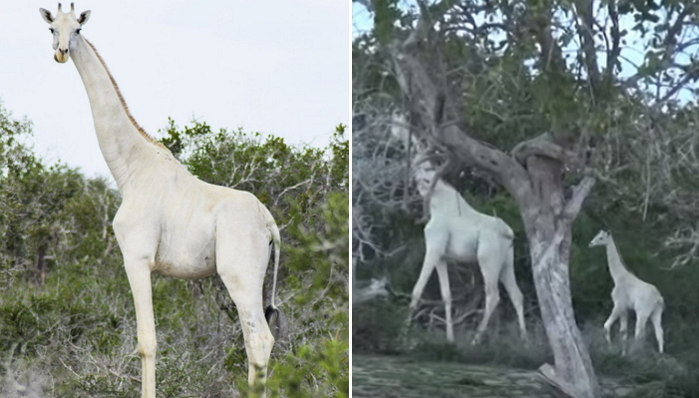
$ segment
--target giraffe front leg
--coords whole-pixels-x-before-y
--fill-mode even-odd
[[[620,337],[622,345],[622,355],[626,355],[628,347],[628,311],[623,311],[620,316]]]
[[[155,363],[157,345],[155,329],[155,325],[152,301],[151,272],[147,259],[140,261],[125,261],[125,267],[132,292],[135,306],[137,325],[138,352],[141,359],[142,373],[142,398],[156,398]]]
[[[605,321],[604,326],[605,332],[605,336],[607,343],[611,345],[611,328],[616,321],[619,317],[621,315],[622,311],[621,307],[615,304],[615,305],[608,319]]]
[[[411,302],[409,308],[409,312],[406,324],[410,326],[414,312],[416,309],[425,287],[433,271],[440,260],[442,254],[428,247],[423,264],[420,275],[413,289],[411,297]]]
[[[446,247],[448,240],[448,232],[431,221],[424,230],[425,237],[426,251],[419,277],[413,289],[409,311],[407,319],[402,331],[402,340],[406,343],[409,329],[412,322],[413,316],[426,285],[433,271],[445,253]]]

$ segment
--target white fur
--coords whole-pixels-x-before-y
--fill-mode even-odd
[[[243,331],[249,366],[248,380],[250,384],[264,382],[267,364],[274,341],[264,315],[262,294],[263,282],[270,254],[270,241],[275,247],[275,285],[279,256],[279,232],[270,212],[250,193],[208,184],[194,177],[166,149],[144,133],[132,120],[106,68],[92,47],[77,31],[90,15],[86,11],[77,20],[72,11],[68,13],[59,12],[54,19],[48,11],[41,9],[41,15],[52,27],[57,50],[68,49],[58,61],[64,62],[71,57],[87,90],[99,143],[104,156],[122,194],[123,200],[114,220],[113,227],[124,258],[124,264],[133,295],[137,320],[138,350],[142,360],[142,398],[155,398],[155,369],[156,339],[151,286],[152,272],[183,278],[199,278],[218,272],[236,305]]]
[[[410,307],[410,321],[432,271],[436,268],[445,307],[448,341],[454,341],[450,286],[448,277],[447,260],[471,263],[478,262],[484,281],[486,302],[484,316],[478,327],[474,342],[478,341],[487,327],[488,322],[500,299],[498,287],[498,281],[502,282],[516,310],[520,331],[523,338],[527,336],[523,311],[523,297],[515,279],[513,261],[513,243],[514,233],[502,219],[480,213],[471,207],[455,189],[440,179],[436,181],[433,190],[429,192],[432,180],[437,176],[426,161],[416,174],[416,180],[419,192],[424,197],[430,194],[429,203],[430,218],[424,230],[426,247],[426,253],[419,278],[414,287]]]
[[[655,286],[641,280],[626,269],[623,264],[611,234],[601,230],[590,243],[589,247],[606,246],[608,266],[615,285],[611,294],[614,305],[611,315],[604,324],[607,342],[611,344],[610,332],[612,325],[620,318],[620,333],[623,341],[627,339],[628,310],[633,310],[636,314],[635,340],[639,340],[644,336],[646,325],[649,317],[653,324],[657,341],[659,352],[663,353],[664,347],[662,321],[662,315],[664,308],[664,299]]]

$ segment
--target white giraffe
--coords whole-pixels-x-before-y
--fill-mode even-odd
[[[424,229],[426,252],[420,275],[413,289],[410,307],[409,324],[432,271],[436,268],[442,297],[445,307],[447,341],[454,342],[453,322],[451,311],[452,299],[447,267],[447,260],[478,264],[482,273],[485,287],[485,311],[472,343],[477,343],[486,329],[490,318],[500,299],[498,281],[502,282],[513,304],[517,315],[521,337],[527,339],[523,310],[523,296],[516,282],[514,271],[514,249],[513,244],[514,234],[510,227],[501,219],[480,213],[470,206],[454,188],[442,180],[428,162],[423,162],[416,173],[416,181],[420,195],[428,199],[430,219]]]
[[[139,127],[131,115],[112,76],[93,45],[81,35],[82,26],[88,21],[90,10],[75,17],[73,3],[69,12],[62,12],[60,3],[56,17],[43,8],[40,12],[53,36],[54,59],[61,64],[72,58],[87,91],[100,148],[122,195],[122,202],[113,221],[113,228],[124,259],[124,265],[133,295],[137,322],[138,348],[142,366],[142,398],[156,398],[155,369],[156,339],[151,284],[151,273],[190,279],[199,278],[218,273],[236,305],[243,332],[248,363],[248,380],[250,384],[265,383],[267,365],[274,341],[266,319],[276,312],[274,286],[272,290],[272,302],[265,313],[263,306],[263,281],[273,246],[274,250],[274,283],[275,287],[279,256],[279,231],[269,211],[251,193],[208,184],[194,177],[176,160],[168,149],[159,144]]]
[[[640,341],[644,335],[649,317],[653,324],[659,352],[664,353],[664,341],[662,323],[662,314],[664,310],[664,299],[655,286],[640,279],[625,268],[617,248],[611,234],[601,230],[590,243],[588,247],[605,246],[609,271],[614,281],[614,287],[611,294],[614,306],[611,314],[604,324],[607,343],[611,344],[610,331],[613,324],[620,318],[620,334],[624,342],[627,338],[628,311],[633,310],[636,314],[635,340]]]

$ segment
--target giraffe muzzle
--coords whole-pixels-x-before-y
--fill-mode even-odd
[[[68,49],[59,49],[61,48],[57,49],[54,55],[54,60],[57,62],[62,63],[66,63],[69,58]]]

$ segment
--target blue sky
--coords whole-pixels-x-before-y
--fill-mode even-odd
[[[620,21],[620,29],[629,31],[625,38],[626,43],[623,47],[620,60],[622,65],[621,77],[628,77],[634,75],[637,71],[637,67],[643,63],[645,51],[643,47],[643,40],[638,32],[631,30],[635,24],[632,17],[628,16]],[[358,35],[371,29],[373,25],[373,15],[362,6],[353,2],[352,16],[353,14],[352,33],[354,38]],[[568,54],[574,55],[577,51],[580,45],[576,36],[563,51]],[[692,94],[687,90],[681,90],[678,97],[680,101],[685,102],[692,99]],[[690,59],[688,54],[680,54],[677,59],[682,62],[686,62]],[[605,54],[602,50],[599,54],[598,62],[602,65],[606,60]],[[686,34],[690,35],[699,36],[699,28],[695,27],[693,31]],[[689,49],[699,56],[698,46]],[[598,14],[602,19],[606,14]],[[407,1],[401,3],[405,5]],[[565,19],[562,14],[561,19]]]
[[[364,6],[358,4],[353,2],[352,5],[352,34],[355,38],[359,33],[368,31],[373,25],[373,17],[370,12],[368,12]]]

